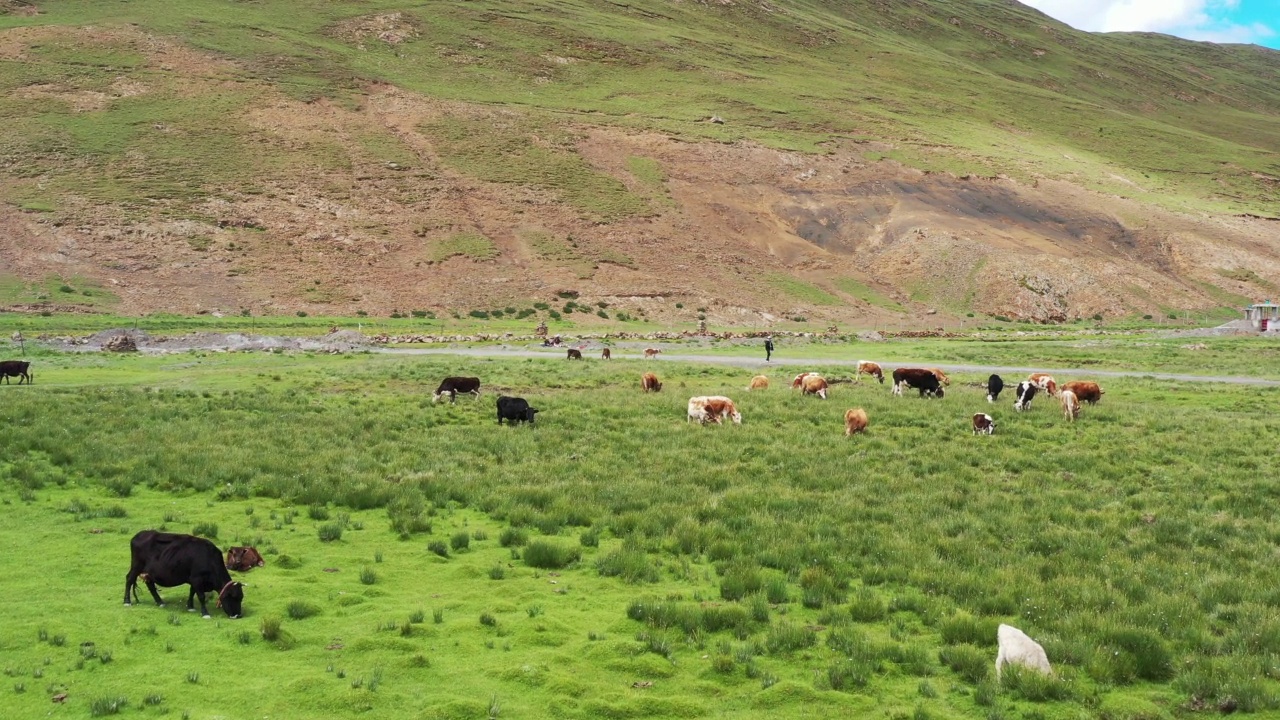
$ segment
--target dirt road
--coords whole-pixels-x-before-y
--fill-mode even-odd
[[[938,363],[930,361],[877,361],[887,368],[905,366],[936,367],[948,372],[1008,374],[1014,376],[1036,372],[1044,372],[1074,378],[1136,377],[1191,382],[1211,382],[1268,387],[1280,387],[1280,381],[1242,376],[1215,376],[1137,371],[1100,370],[1091,368],[1061,368],[971,365]],[[664,362],[681,362],[715,364],[754,369],[785,366],[800,367],[842,366],[855,367],[857,360],[780,358],[766,363],[763,359],[734,356],[683,354],[669,354],[664,352],[657,358]],[[493,347],[478,348],[433,349],[423,348],[389,348],[377,350],[382,353],[412,355],[456,355],[495,358],[564,358],[565,349],[524,349]],[[643,359],[640,354],[624,354],[615,350],[613,354],[614,359]]]

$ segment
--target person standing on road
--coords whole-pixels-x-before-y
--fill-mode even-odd
[[[766,351],[766,362],[770,361],[772,352],[774,351],[774,345],[772,340],[772,336],[767,336],[765,340],[764,347]]]

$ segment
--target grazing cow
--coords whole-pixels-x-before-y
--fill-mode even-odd
[[[866,374],[873,376],[883,385],[884,377],[883,371],[880,365],[874,362],[859,360],[857,367],[857,371],[855,375],[855,383],[860,382],[861,375]]]
[[[698,396],[690,398],[688,405],[688,420],[698,420],[702,425],[712,421],[720,425],[724,419],[729,418],[736,424],[741,424],[742,417],[731,399],[723,396]]]
[[[1048,393],[1053,396],[1056,396],[1058,392],[1058,387],[1053,377],[1045,373],[1034,373],[1029,376],[1028,380],[1037,386],[1037,388]]]
[[[497,419],[500,426],[506,419],[511,426],[522,422],[528,422],[532,425],[535,421],[535,415],[539,410],[530,406],[524,398],[501,396],[497,400]]]
[[[938,368],[931,368],[929,369],[943,386],[949,386],[949,379],[945,372]]]
[[[30,385],[32,381],[30,370],[30,361],[8,360],[5,361],[0,361],[0,376],[6,384],[10,383],[9,379],[11,376],[20,378],[18,384],[22,384],[24,380]]]
[[[1021,412],[1029,409],[1032,400],[1038,391],[1038,387],[1030,381],[1022,381],[1016,386],[1014,407],[1016,411]]]
[[[749,386],[746,391],[768,389],[769,383],[767,376],[761,375],[757,375],[751,379]]]
[[[865,431],[869,424],[869,419],[865,410],[861,408],[848,409],[845,414],[845,432],[846,438],[856,433],[860,433]]]
[[[1024,666],[1045,674],[1051,674],[1052,670],[1043,647],[1017,628],[1000,623],[997,630],[998,648],[996,663],[996,673],[999,678],[1005,665],[1015,664]]]
[[[941,398],[945,395],[937,377],[932,370],[915,368],[900,368],[893,371],[894,386],[892,391],[894,395],[901,395],[905,386],[919,391],[921,397],[930,397]]]
[[[972,416],[972,425],[974,434],[982,434],[991,435],[994,433],[996,426],[994,419],[989,415],[984,413],[977,413]]]
[[[816,395],[825,400],[827,397],[828,383],[822,376],[815,374],[811,374],[803,379],[802,386],[802,395]]]
[[[645,359],[655,358],[661,351],[660,349],[652,348],[646,348],[643,353]]]
[[[264,557],[253,547],[232,546],[226,553],[226,565],[230,570],[239,571],[247,571],[255,567],[265,566]]]
[[[802,387],[805,378],[813,375],[817,375],[817,373],[811,372],[804,372],[797,375],[793,380],[791,387],[792,390]]]
[[[583,360],[582,355],[580,350],[572,348],[567,349],[567,360]]]
[[[1097,403],[1105,392],[1097,383],[1085,381],[1073,381],[1062,384],[1061,389],[1064,391],[1068,390],[1074,393],[1080,402],[1086,402],[1092,405]]]
[[[433,403],[438,401],[445,393],[449,394],[451,403],[456,402],[456,396],[460,393],[469,393],[478,397],[480,393],[480,379],[473,377],[448,377],[442,381],[433,395]]]
[[[1064,415],[1069,421],[1073,421],[1079,416],[1080,410],[1080,406],[1077,397],[1074,392],[1067,390],[1063,390],[1060,395],[1060,400]]]
[[[662,384],[654,373],[650,372],[647,372],[642,375],[642,388],[644,392],[659,392],[662,388]]]
[[[997,401],[999,395],[1004,388],[1004,384],[1002,379],[999,375],[993,374],[988,378],[987,389],[987,398],[989,403],[993,403]]]
[[[129,606],[138,599],[136,588],[137,580],[142,577],[158,606],[165,605],[155,586],[170,587],[189,583],[188,612],[194,612],[193,599],[198,596],[203,617],[209,618],[205,595],[209,592],[217,592],[217,603],[233,620],[241,616],[244,595],[241,584],[231,578],[219,549],[209,540],[193,536],[147,530],[137,533],[131,540],[131,566],[126,578],[124,605]]]
[[[611,360],[611,350],[608,348],[602,348],[601,359],[604,360]]]

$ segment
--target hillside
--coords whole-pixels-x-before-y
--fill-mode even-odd
[[[338,315],[423,310],[457,312],[550,301],[562,290],[656,322],[690,321],[701,307],[713,323],[742,324],[795,316],[845,322],[937,312],[1056,320],[1218,308],[1276,292],[1280,276],[1280,147],[1280,53],[1251,46],[1220,46],[1152,35],[1080,33],[1016,2],[977,0],[921,2],[712,1],[406,3],[389,0],[0,2],[0,304],[8,307],[190,313],[213,310]]]

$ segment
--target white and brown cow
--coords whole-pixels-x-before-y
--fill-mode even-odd
[[[794,390],[802,387],[805,378],[812,375],[817,375],[817,373],[811,372],[804,372],[795,376],[791,385],[791,389]]]
[[[1082,381],[1072,381],[1062,384],[1061,389],[1065,391],[1069,390],[1074,393],[1079,401],[1091,404],[1096,404],[1105,393],[1096,382]]]
[[[1034,384],[1038,389],[1048,393],[1053,396],[1058,395],[1058,388],[1055,380],[1051,375],[1044,373],[1033,373],[1028,377],[1028,381]]]
[[[661,353],[661,349],[653,348],[646,348],[643,353],[645,359],[657,358],[655,357]]]
[[[929,371],[933,373],[941,385],[945,386],[949,386],[949,379],[945,372],[938,368],[929,368]]]
[[[816,395],[824,400],[827,399],[828,382],[822,376],[815,374],[810,374],[802,380],[802,394],[807,395]]]
[[[769,385],[769,381],[767,376],[761,375],[757,375],[751,379],[749,386],[747,391],[768,389]]]
[[[861,408],[854,408],[846,411],[845,416],[845,432],[846,438],[854,434],[864,432],[869,424],[869,419],[865,410]]]
[[[974,435],[981,434],[991,435],[995,432],[996,425],[994,420],[990,415],[983,413],[977,413],[972,416],[972,426]]]
[[[697,396],[690,398],[688,404],[688,421],[697,420],[701,425],[710,422],[721,424],[724,419],[731,419],[734,424],[741,424],[742,416],[731,399],[723,396]]]
[[[1080,410],[1080,406],[1077,397],[1074,392],[1067,390],[1063,390],[1060,395],[1060,400],[1064,415],[1069,421],[1073,421],[1079,416]]]
[[[855,383],[860,382],[860,377],[864,374],[870,375],[874,377],[883,385],[884,377],[883,371],[880,365],[871,361],[859,360],[857,367],[857,371],[855,375]]]
[[[642,390],[645,392],[659,392],[662,388],[662,384],[654,373],[650,372],[647,372],[642,375]]]

